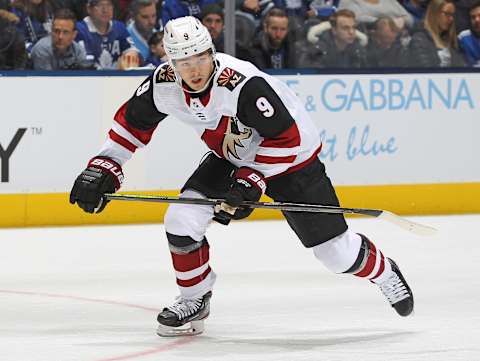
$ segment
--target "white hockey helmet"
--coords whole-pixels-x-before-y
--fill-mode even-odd
[[[164,36],[163,41],[165,51],[170,61],[184,58],[199,54],[210,49],[212,52],[212,56],[214,56],[215,51],[211,36],[208,30],[197,18],[191,16],[187,16],[170,20],[166,25],[164,29]]]

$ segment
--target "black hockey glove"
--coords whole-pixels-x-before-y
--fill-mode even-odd
[[[262,174],[248,167],[241,167],[235,172],[229,192],[225,195],[225,200],[226,201],[215,207],[214,215],[213,219],[222,224],[227,225],[232,218],[236,220],[246,218],[253,212],[253,208],[239,207],[242,202],[247,201],[258,201],[266,189],[266,180]]]
[[[105,207],[108,202],[104,197],[104,193],[112,193],[117,191],[120,187],[124,177],[121,166],[111,159],[104,157],[95,157],[89,161],[87,167],[76,179],[70,194],[70,203],[73,204],[77,203],[80,208],[89,213],[100,213]]]

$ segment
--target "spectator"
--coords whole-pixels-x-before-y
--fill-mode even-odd
[[[88,16],[76,24],[78,32],[76,39],[80,45],[84,47],[87,54],[87,59],[93,61],[98,69],[126,69],[139,66],[140,60],[137,50],[133,47],[133,43],[124,24],[119,21],[113,20],[113,4],[111,0],[89,0],[87,7]]]
[[[290,23],[294,23],[296,28],[297,25],[301,27],[306,19],[317,17],[324,20],[328,19],[335,12],[340,0],[273,0],[274,6],[285,10],[289,18]]]
[[[429,0],[406,0],[402,2],[402,5],[413,18],[414,19],[414,23],[416,23],[423,20]]]
[[[290,32],[293,32],[297,38],[304,36],[304,29],[305,21],[310,18],[316,18],[317,14],[317,10],[321,13],[325,13],[329,11],[325,7],[326,3],[331,10],[333,6],[329,6],[335,1],[329,0],[318,0],[314,1],[310,0],[273,0],[274,6],[285,10],[289,19],[289,26]],[[330,11],[329,17],[330,15],[335,11]],[[313,5],[314,2],[317,5]]]
[[[224,41],[224,12],[222,7],[217,4],[209,4],[202,8],[201,19],[202,23],[208,30],[212,38],[216,51],[221,52],[225,52]],[[237,57],[241,59],[249,59],[250,53],[250,47],[255,34],[254,26],[251,21],[244,17],[236,14],[236,48],[235,52]]]
[[[411,67],[439,67],[464,66],[464,62],[458,50],[457,39],[454,20],[455,12],[455,5],[453,0],[431,0],[428,6],[424,21],[413,33],[410,44],[409,55],[409,59]]]
[[[373,68],[400,67],[408,66],[407,58],[408,56],[407,49],[403,44],[401,40],[401,31],[391,17],[382,17],[375,24],[374,31],[371,33],[370,40],[367,47],[367,66]]]
[[[312,19],[316,24],[318,21],[316,17],[317,11],[313,7],[313,1],[309,0],[273,0],[274,6],[277,8],[283,9],[286,13],[289,19],[289,27],[290,37],[293,37],[298,40],[305,38],[306,19]],[[320,0],[321,5],[319,7],[318,0],[314,2],[317,3],[316,8],[319,9],[323,5],[333,3],[333,0]],[[326,12],[324,8],[322,12]]]
[[[467,65],[475,67],[480,67],[480,1],[478,0],[470,7],[469,16],[470,14],[470,29],[462,31],[459,35],[459,43],[460,47],[463,51]]]
[[[323,19],[327,20],[335,13],[338,7],[340,0],[314,0],[310,2],[310,7],[311,11],[307,12],[307,17],[313,15],[323,20]]]
[[[393,18],[401,30],[405,27],[412,28],[414,21],[412,16],[395,0],[341,0],[339,4],[339,9],[347,9],[353,11],[356,15],[357,20],[359,24],[368,28],[373,25],[381,17],[387,16]]]
[[[272,8],[267,14],[264,20],[264,29],[253,42],[251,53],[251,60],[258,68],[262,69],[271,68],[275,69],[294,68],[297,66],[297,57],[295,43],[289,36],[289,18],[284,10],[277,8]]]
[[[321,29],[320,33],[331,28],[329,21],[330,18],[337,10],[340,0],[314,0],[310,2],[310,9],[308,13],[309,16],[301,26],[301,31],[299,31],[297,36],[302,39],[307,40],[312,43],[316,43],[318,40],[316,33],[316,31]],[[313,26],[318,30],[312,30]],[[328,29],[323,28],[326,26]]]
[[[257,33],[261,28],[262,21],[270,9],[274,8],[274,4],[272,0],[236,0],[236,21],[238,22],[239,20],[245,23],[249,23],[254,29],[254,33]]]
[[[310,8],[312,12],[313,10],[313,15],[317,16],[321,18],[330,18],[337,10],[340,0],[312,0],[314,1],[310,2]],[[309,15],[308,13],[307,16]]]
[[[74,13],[68,9],[60,9],[55,14],[52,26],[52,33],[38,41],[33,48],[31,54],[34,70],[54,70],[77,69],[90,69],[92,64],[87,61],[86,56],[85,49],[74,41],[77,34],[76,27],[76,18]]]
[[[3,9],[0,12],[0,69],[7,70],[23,69],[26,67],[27,57],[24,40],[22,34],[16,31],[16,24],[19,20],[16,15]]]
[[[24,36],[27,51],[30,52],[33,45],[40,39],[50,33],[51,29],[51,21],[53,17],[52,8],[48,0],[12,0],[12,12],[19,18],[19,22],[17,24],[17,30]]]
[[[331,30],[332,26],[330,21],[325,21],[310,27],[307,32],[306,37],[309,43],[313,44],[317,43],[321,34],[328,30]],[[355,36],[358,40],[362,46],[366,46],[368,42],[368,38],[367,35],[357,29],[355,31]]]
[[[356,28],[356,18],[355,13],[347,9],[343,9],[336,12],[330,19],[330,26],[324,26],[324,31],[319,34],[318,40],[308,51],[306,59],[302,61],[302,67],[321,68],[358,68],[366,66],[366,51],[365,47],[369,39],[363,33],[359,33]]]
[[[130,19],[130,16],[132,16],[131,12],[133,0],[117,0],[118,6],[118,16],[115,16],[116,5],[114,2],[114,18],[123,22],[127,24]]]
[[[210,4],[205,6],[202,10],[201,17],[202,24],[207,28],[212,38],[213,43],[217,52],[224,52],[224,15],[223,10],[221,6],[217,4]]]
[[[75,14],[77,19],[82,19],[88,16],[87,6],[88,4],[88,0],[59,0],[61,1],[65,1],[64,7],[73,10],[74,14]],[[120,4],[120,0],[112,0],[114,12],[114,19],[124,21],[128,11],[127,11],[121,6],[127,6],[128,8],[128,4],[126,5],[124,3]],[[129,2],[132,0],[127,0]]]
[[[458,34],[464,30],[469,29],[471,24],[470,19],[470,9],[474,4],[477,0],[456,0],[455,3],[456,10],[455,15],[455,25],[457,33]]]
[[[289,19],[292,17],[296,17],[304,19],[309,16],[313,16],[316,14],[313,12],[309,12],[310,10],[309,6],[312,1],[293,0],[273,0],[274,6],[282,9],[286,12]]]
[[[163,43],[163,39],[164,35],[163,31],[159,31],[152,34],[148,42],[150,50],[149,55],[145,62],[145,65],[149,66],[151,65],[155,67],[167,61],[166,53],[164,49]]]
[[[135,47],[139,52],[142,58],[143,64],[150,56],[150,49],[148,41],[154,32],[156,32],[155,26],[157,17],[155,0],[134,0],[131,4],[131,11],[133,18],[133,20],[127,28],[128,31]]]
[[[164,27],[169,20],[185,16],[192,16],[200,18],[201,12],[203,7],[209,4],[219,3],[219,0],[164,0],[162,7],[162,22]]]

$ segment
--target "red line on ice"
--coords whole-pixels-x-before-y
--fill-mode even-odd
[[[97,360],[95,361],[118,361],[132,359],[138,357],[149,355],[166,351],[176,348],[178,346],[192,342],[196,338],[193,336],[182,336],[184,337],[168,344],[149,350],[128,354],[122,356],[118,356],[110,358],[106,358]]]
[[[82,301],[115,305],[140,309],[148,311],[160,312],[160,309],[122,302],[76,296],[40,292],[26,291],[17,291],[0,289],[0,293],[47,297],[49,298],[70,299]],[[117,361],[128,360],[143,356],[154,354],[170,350],[182,345],[189,343],[195,340],[195,337],[184,337],[173,342],[151,349],[123,355],[99,359],[95,361]]]
[[[0,289],[0,293],[20,294],[25,295],[39,296],[51,298],[57,298],[70,299],[91,302],[109,304],[123,306],[133,308],[142,309],[148,311],[160,312],[160,309],[133,304],[123,302],[98,299],[77,296],[65,295],[48,293],[40,292],[22,291],[4,290]]]

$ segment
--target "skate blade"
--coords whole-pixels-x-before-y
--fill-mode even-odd
[[[197,321],[192,321],[182,326],[178,327],[173,327],[167,326],[160,324],[159,325],[156,332],[158,336],[165,337],[171,337],[192,336],[197,335],[203,333],[204,329],[204,320],[199,320]]]

